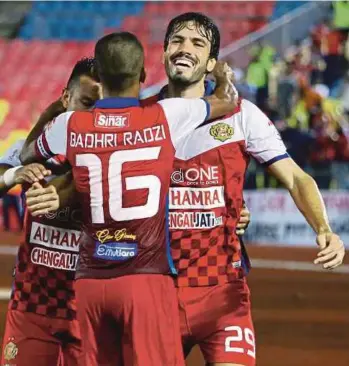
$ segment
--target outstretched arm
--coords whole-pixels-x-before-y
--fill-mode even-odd
[[[317,243],[320,248],[317,259],[313,262],[316,264],[322,264],[325,269],[333,269],[340,265],[343,261],[345,253],[344,245],[339,236],[332,232],[328,219],[326,209],[320,192],[313,178],[306,173],[291,159],[287,158],[276,162],[268,167],[268,171],[280,181],[289,191],[295,203],[309,224],[317,234]]]

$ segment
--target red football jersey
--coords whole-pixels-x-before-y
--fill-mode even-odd
[[[250,264],[245,249],[236,233],[236,229],[243,203],[243,192],[244,178],[250,157],[253,157],[261,163],[267,165],[289,156],[280,136],[272,123],[254,104],[246,100],[241,100],[234,113],[214,121],[206,122],[180,141],[175,155],[174,170],[171,176],[171,186],[169,196],[170,205],[169,220],[172,257],[178,274],[177,283],[178,287],[195,286],[208,286],[227,283],[244,276]],[[162,97],[160,95],[146,99],[143,103],[147,105]]]
[[[76,303],[73,285],[78,258],[81,218],[81,211],[77,205],[73,204],[69,207],[64,207],[54,213],[35,218],[26,213],[24,220],[24,237],[18,251],[11,297],[9,305],[10,309],[33,313],[55,318],[61,318],[71,320],[76,318]],[[0,164],[15,166],[21,165],[19,155],[24,144],[24,140],[20,140],[10,148],[0,160]]]
[[[251,156],[266,166],[287,157],[286,149],[275,127],[263,113],[253,104],[243,99],[234,113],[201,126],[181,141],[178,147],[171,180],[170,199],[170,223],[172,256],[178,272],[177,286],[206,286],[226,283],[244,276],[248,259],[244,254],[244,249],[236,233],[236,229],[243,203],[243,189],[246,170]]]
[[[200,99],[170,99],[155,104],[149,107],[140,107],[138,99],[126,98],[108,98],[97,102],[94,110],[90,112],[67,112],[56,118],[39,138],[36,144],[37,153],[42,157],[49,158],[57,154],[65,155],[72,166],[75,183],[83,209],[83,236],[81,240],[79,267],[77,277],[107,278],[134,273],[175,273],[169,254],[167,222],[167,197],[173,165],[174,152],[179,142],[207,118],[209,108],[206,102]]]

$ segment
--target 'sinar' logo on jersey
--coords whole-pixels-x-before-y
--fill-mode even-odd
[[[97,127],[108,128],[114,128],[116,127],[121,128],[128,127],[129,125],[129,120],[130,116],[129,113],[119,114],[111,114],[97,113],[95,117],[94,125]]]
[[[4,359],[8,361],[15,359],[18,353],[18,348],[16,344],[11,340],[7,343],[4,349]]]
[[[210,129],[210,135],[214,137],[214,139],[224,142],[232,137],[234,133],[234,129],[232,127],[225,123],[220,123],[213,125]]]

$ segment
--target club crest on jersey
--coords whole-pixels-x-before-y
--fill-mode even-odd
[[[16,357],[18,353],[18,349],[17,345],[12,341],[15,339],[11,338],[10,338],[4,349],[4,358],[6,361],[10,361],[16,358]]]
[[[234,133],[234,129],[226,123],[217,123],[210,128],[210,135],[216,140],[220,140],[218,141],[224,142],[232,137]]]
[[[114,128],[116,127],[121,128],[128,127],[129,125],[129,121],[130,115],[129,113],[109,114],[99,113],[101,112],[97,113],[96,112],[94,123],[95,127],[104,128]]]

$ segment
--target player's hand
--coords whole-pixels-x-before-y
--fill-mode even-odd
[[[217,89],[221,89],[223,90],[225,95],[229,95],[232,100],[236,100],[238,96],[238,93],[234,85],[235,78],[232,70],[229,65],[225,62],[221,61],[217,61],[217,62],[213,71],[213,75],[215,78],[217,86]]]
[[[50,104],[45,111],[45,113],[48,113],[51,118],[52,119],[65,112],[66,112],[66,109],[63,104],[62,98],[59,98],[59,99]]]
[[[239,221],[237,225],[236,231],[237,235],[243,235],[245,232],[251,220],[251,216],[250,212],[245,204],[244,205],[240,213],[240,216]]]
[[[227,62],[221,61],[217,61],[217,62],[214,69],[212,73],[215,78],[217,83],[223,83],[227,81],[232,82],[234,81],[234,74],[231,68],[228,64]]]
[[[314,261],[315,264],[322,264],[324,269],[333,269],[337,267],[342,264],[345,254],[345,250],[343,242],[337,234],[331,233],[324,233],[318,235],[316,240],[320,248],[320,252],[318,253],[317,257]]]
[[[16,184],[20,184],[27,183],[32,184],[41,180],[45,177],[51,175],[51,171],[47,169],[41,164],[36,163],[32,163],[32,164],[27,165],[15,171],[15,182]]]
[[[26,193],[26,202],[27,208],[31,215],[35,217],[49,213],[55,211],[59,208],[59,196],[54,186],[50,185],[44,188],[38,183],[34,183],[30,189]]]

